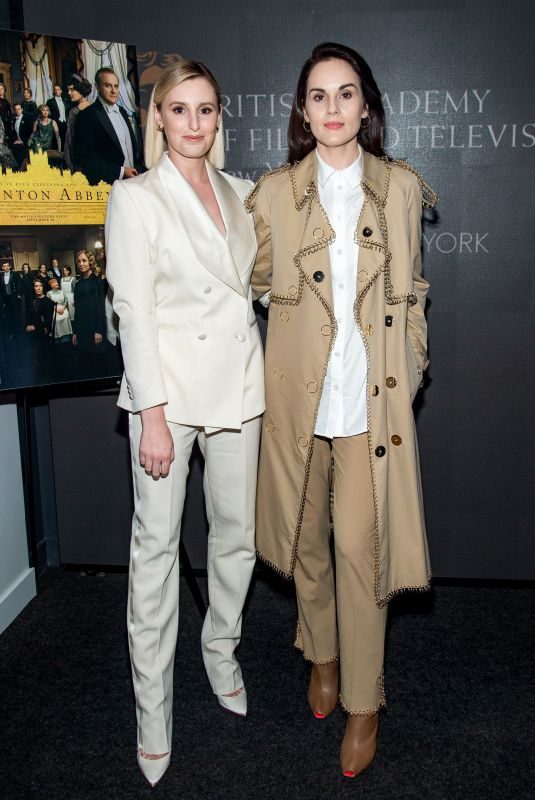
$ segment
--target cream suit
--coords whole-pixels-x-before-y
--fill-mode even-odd
[[[128,613],[129,640],[138,719],[139,748],[146,753],[165,753],[171,749],[173,667],[178,621],[178,546],[189,459],[194,442],[197,438],[205,459],[204,488],[209,527],[208,552],[209,609],[202,630],[202,652],[211,687],[216,694],[228,694],[244,685],[233,652],[240,638],[242,609],[254,565],[254,506],[261,415],[264,409],[262,347],[248,287],[257,249],[253,224],[241,205],[251,185],[206,165],[228,234],[223,236],[188,183],[165,154],[154,168],[141,176],[113,184],[106,221],[107,275],[114,292],[114,309],[118,316],[125,369],[118,403],[129,411],[135,500],[132,537]],[[138,411],[162,404],[174,442],[175,458],[168,477],[154,481],[139,465],[141,422]]]

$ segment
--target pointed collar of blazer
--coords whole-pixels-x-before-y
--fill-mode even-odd
[[[217,278],[243,296],[248,296],[242,278],[248,287],[249,274],[253,266],[256,253],[256,242],[252,221],[245,211],[242,200],[234,190],[225,175],[206,162],[209,179],[219,206],[227,232],[226,238],[219,230],[194,190],[165,153],[156,166],[157,173],[182,222],[195,256],[202,266]]]

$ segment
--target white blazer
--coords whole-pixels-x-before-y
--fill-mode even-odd
[[[164,403],[167,421],[214,429],[241,429],[241,423],[264,412],[263,353],[249,285],[256,254],[256,241],[252,218],[244,211],[243,202],[251,183],[225,174],[207,164],[209,176],[227,231],[224,238],[190,185],[165,154],[154,168],[138,177],[115,182],[109,197],[106,221],[107,278],[114,291],[113,307],[119,318],[120,337],[125,368],[118,405],[134,413]]]

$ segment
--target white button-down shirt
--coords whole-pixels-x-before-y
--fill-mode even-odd
[[[59,115],[59,121],[64,122],[66,122],[65,107],[62,97],[56,95],[55,99],[58,107]]]
[[[122,178],[124,171],[124,167],[134,167],[134,160],[132,144],[129,128],[129,125],[123,117],[119,110],[118,104],[108,104],[99,97],[99,99],[107,113],[114,129],[125,158],[124,164],[121,170],[120,178]]]
[[[316,152],[318,164],[319,199],[336,234],[335,240],[329,245],[334,311],[338,327],[338,331],[330,357],[319,408],[315,433],[329,438],[350,436],[363,433],[368,430],[366,397],[367,369],[366,353],[362,338],[355,321],[354,311],[357,289],[357,273],[358,247],[354,240],[354,234],[364,201],[364,197],[360,182],[361,176],[361,152],[355,162],[343,170],[339,171],[325,163]]]

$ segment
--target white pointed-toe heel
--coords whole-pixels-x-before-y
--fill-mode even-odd
[[[247,696],[245,687],[242,687],[242,689],[237,695],[217,695],[217,699],[221,707],[237,715],[245,717],[247,713]]]
[[[156,786],[168,768],[170,761],[170,752],[159,758],[147,758],[138,750],[137,759],[138,765],[145,778],[152,787]]]

